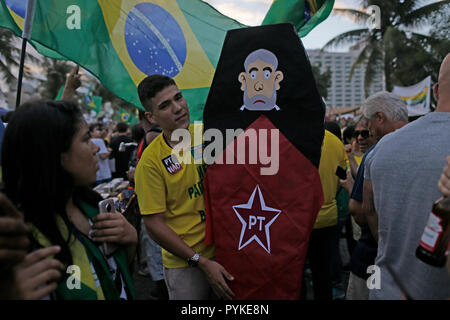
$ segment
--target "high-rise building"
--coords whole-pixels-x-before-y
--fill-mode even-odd
[[[310,61],[312,65],[316,65],[321,64],[321,73],[325,72],[329,68],[332,74],[331,87],[328,88],[328,96],[326,100],[327,107],[334,108],[353,106],[360,106],[365,99],[364,82],[365,70],[362,66],[355,69],[352,79],[349,79],[351,68],[361,51],[352,50],[345,52],[322,52],[319,50],[307,50]],[[384,83],[382,69],[375,76],[369,91],[369,96],[384,89]]]

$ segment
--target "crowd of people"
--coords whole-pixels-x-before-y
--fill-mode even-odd
[[[101,122],[87,124],[79,106],[70,100],[74,87],[69,85],[61,101],[36,101],[23,103],[8,120],[1,147],[2,189],[0,199],[0,299],[107,299],[136,299],[134,270],[156,282],[156,299],[192,300],[232,299],[234,294],[229,285],[235,276],[216,260],[214,246],[205,245],[205,207],[203,192],[192,198],[186,190],[202,178],[205,166],[194,162],[173,167],[178,174],[168,170],[168,159],[179,140],[174,140],[172,133],[181,128],[193,132],[195,125],[191,124],[188,105],[174,80],[166,76],[152,74],[138,85],[138,95],[145,110],[139,113],[140,122],[131,128],[121,121],[112,127]],[[310,238],[303,279],[311,272],[314,300],[330,300],[337,297],[353,300],[382,299],[450,299],[450,262],[443,268],[432,266],[417,258],[415,253],[428,222],[432,204],[443,195],[450,198],[450,53],[442,63],[438,83],[432,88],[437,101],[436,110],[409,123],[406,102],[389,92],[380,92],[364,100],[361,116],[347,121],[326,120],[319,171],[324,199]],[[104,199],[92,188],[117,178],[129,181],[137,197],[134,213],[138,218],[134,223],[118,212],[100,212],[98,203]],[[340,243],[344,233],[351,262],[344,266]],[[379,273],[378,284],[369,285],[374,267]],[[306,299],[306,285],[304,280],[299,298]],[[342,277],[345,267],[351,272],[347,283]],[[70,77],[77,81],[74,71]],[[449,225],[448,218],[441,226]],[[105,244],[114,249],[110,253]]]

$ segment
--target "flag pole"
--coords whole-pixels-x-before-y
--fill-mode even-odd
[[[22,83],[23,79],[24,64],[26,51],[27,41],[30,40],[34,16],[36,0],[28,0],[25,21],[23,30],[22,35],[23,40],[22,43],[21,56],[19,70],[18,83],[16,101],[16,109],[19,107],[21,98]]]

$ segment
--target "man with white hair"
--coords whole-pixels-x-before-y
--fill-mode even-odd
[[[368,277],[367,268],[374,263],[377,252],[377,243],[371,234],[363,210],[363,197],[364,167],[366,159],[375,146],[374,144],[365,154],[358,169],[356,179],[354,184],[351,183],[351,177],[348,173],[346,181],[340,180],[343,187],[347,189],[350,194],[349,206],[349,210],[352,216],[361,228],[361,236],[356,245],[351,256],[350,267],[351,271],[347,291],[347,300],[367,300],[369,297],[369,290],[366,283]],[[407,124],[408,120],[407,107],[404,101],[400,97],[388,92],[380,92],[366,99],[362,106],[363,114],[372,139],[378,142],[383,136],[396,130]]]
[[[444,268],[437,268],[424,263],[415,256],[415,252],[425,228],[433,202],[441,196],[436,183],[440,176],[445,162],[445,158],[450,152],[450,54],[448,54],[441,66],[439,77],[439,83],[434,86],[434,93],[438,104],[435,112],[430,113],[391,134],[384,136],[366,159],[363,199],[363,210],[372,233],[378,241],[378,252],[375,262],[378,272],[374,277],[374,288],[370,292],[370,299],[401,299],[405,297],[416,299],[445,299],[450,297],[450,278]],[[383,126],[383,119],[378,112],[368,109],[365,114],[369,119],[371,131],[376,135]]]
[[[378,141],[385,135],[402,127],[408,123],[408,115],[406,106],[404,101],[398,96],[388,92],[380,92],[368,98],[365,102],[363,108],[363,113],[367,121],[368,128],[372,136]]]

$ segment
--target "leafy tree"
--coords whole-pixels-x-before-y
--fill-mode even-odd
[[[362,50],[351,68],[350,79],[358,66],[365,68],[365,83],[366,95],[378,69],[384,70],[386,89],[391,91],[394,84],[401,85],[410,85],[421,80],[431,73],[434,80],[438,72],[437,61],[441,61],[449,51],[448,32],[448,17],[450,13],[450,0],[439,1],[423,6],[424,0],[402,0],[398,1],[386,0],[361,0],[360,5],[366,8],[371,5],[377,5],[381,10],[381,29],[362,28],[343,33],[330,40],[321,50],[325,50],[333,47],[351,44],[353,48]],[[369,18],[369,14],[361,10],[347,9],[334,9],[335,14],[348,15],[357,22],[365,26]],[[417,30],[425,31],[431,25],[439,20],[438,15],[442,15],[441,21],[447,18],[446,30],[432,30],[430,34],[419,33]],[[440,23],[436,28],[441,29]]]
[[[321,63],[316,63],[318,64],[312,65],[312,69],[314,77],[315,78],[318,90],[321,96],[326,100],[328,96],[328,90],[331,86],[331,80],[332,74],[330,69],[328,68],[325,72],[321,73]]]
[[[8,84],[16,84],[17,75],[13,74],[12,69],[19,67],[21,51],[20,47],[17,45],[21,39],[13,34],[10,30],[4,28],[0,28],[0,75],[5,79]],[[27,53],[25,62],[30,61],[37,64],[40,60]],[[30,78],[31,74],[25,65],[24,70],[24,77]]]
[[[12,43],[13,43],[15,37],[13,33],[7,29],[0,29],[0,72],[4,77],[7,82],[11,82],[15,80],[16,76],[11,72],[11,67],[19,67],[18,57],[20,57],[20,49],[16,48]]]
[[[48,58],[44,58],[42,65],[44,67],[47,80],[42,83],[40,87],[40,93],[42,98],[49,99],[55,99],[60,89],[65,83],[67,74],[71,71],[72,67],[67,61]]]

